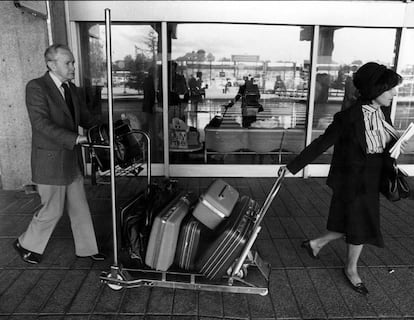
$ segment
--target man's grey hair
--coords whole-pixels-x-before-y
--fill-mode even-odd
[[[53,61],[55,58],[58,49],[66,50],[70,52],[71,52],[70,48],[66,45],[62,44],[53,44],[46,49],[44,55],[46,66],[49,61]],[[48,68],[49,70],[49,67]]]

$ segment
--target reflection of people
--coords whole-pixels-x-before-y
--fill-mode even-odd
[[[317,74],[316,76],[315,97],[315,102],[318,103],[325,103],[328,101],[329,93],[330,79],[328,74],[326,73],[322,73],[324,74]]]
[[[26,103],[32,127],[32,151],[31,162],[33,182],[37,184],[42,206],[32,219],[26,231],[15,241],[14,245],[24,261],[33,264],[39,263],[50,237],[66,206],[71,223],[76,255],[80,257],[90,257],[94,260],[104,260],[105,256],[99,253],[90,212],[84,188],[84,181],[82,176],[83,166],[81,148],[80,143],[87,143],[87,138],[77,133],[79,125],[88,128],[96,123],[89,113],[79,97],[76,86],[70,82],[75,76],[74,58],[68,47],[57,44],[49,47],[45,52],[45,60],[48,70],[45,75],[28,83],[26,89]]]
[[[171,78],[171,87],[169,99],[170,99],[169,103],[173,110],[174,116],[184,120],[184,108],[181,103],[187,103],[189,99],[189,95],[187,83],[185,77],[177,72],[177,64],[174,60],[172,63]]]
[[[357,264],[364,245],[369,244],[384,248],[384,243],[380,228],[379,201],[380,173],[384,163],[391,160],[388,150],[395,142],[397,135],[395,130],[392,126],[390,116],[390,106],[393,98],[397,92],[395,87],[402,81],[401,76],[382,65],[372,62],[364,65],[355,73],[353,81],[360,93],[358,100],[349,108],[336,114],[333,121],[321,136],[316,139],[283,169],[295,174],[306,165],[310,163],[334,144],[334,150],[327,182],[333,191],[327,224],[327,232],[313,240],[306,240],[301,244],[312,258],[319,258],[319,251],[332,240],[343,238],[347,245],[347,255],[344,270],[344,274],[348,282],[353,289],[362,294],[369,293],[358,273]]]
[[[284,81],[282,80],[280,75],[278,75],[277,74],[276,79],[274,87],[275,92],[280,92],[278,91],[284,92],[286,91],[286,87]]]
[[[249,127],[252,123],[256,121],[257,117],[257,113],[263,111],[263,106],[259,103],[260,95],[258,86],[254,83],[253,79],[249,79],[248,77],[245,77],[245,83],[240,86],[237,94],[233,100],[227,106],[227,108],[233,106],[235,102],[236,102],[242,98],[242,102],[241,106],[242,112],[242,127]]]
[[[154,67],[152,66],[148,69],[148,73],[144,80],[143,87],[144,94],[143,103],[143,110],[145,129],[149,134],[151,128],[151,124],[153,120],[152,117],[154,113],[155,99],[156,92],[154,82]]]
[[[350,74],[346,76],[345,80],[344,89],[344,96],[341,107],[341,110],[347,109],[349,107],[356,101],[358,93],[353,83],[352,75],[355,70],[356,70],[356,65],[352,66]]]
[[[189,80],[188,82],[190,93],[190,95],[191,105],[194,106],[194,111],[198,111],[198,105],[202,100],[202,93],[203,95],[202,85],[201,72],[197,72],[197,76],[196,78],[192,75]]]

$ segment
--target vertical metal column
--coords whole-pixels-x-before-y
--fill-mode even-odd
[[[164,177],[170,177],[169,166],[169,116],[168,118],[169,110],[169,98],[168,75],[168,46],[167,42],[168,38],[167,27],[167,22],[163,21],[161,24],[162,50],[162,83],[163,93],[162,91],[163,99],[163,126],[164,148]]]
[[[310,90],[309,95],[309,106],[307,116],[306,139],[305,146],[309,145],[312,140],[313,120],[314,115],[315,99],[316,80],[317,66],[318,57],[319,35],[319,29],[320,29],[319,25],[315,25],[314,30],[312,46],[311,61],[311,73],[309,89]],[[308,177],[308,170],[307,165],[303,170],[303,177],[306,178]]]
[[[108,96],[109,131],[110,159],[110,174],[111,196],[112,222],[113,230],[114,266],[118,266],[118,252],[117,229],[116,203],[115,180],[115,168],[114,145],[113,111],[113,98],[112,75],[112,57],[111,34],[111,24],[110,9],[106,8],[105,11],[105,25],[106,47],[107,76]]]

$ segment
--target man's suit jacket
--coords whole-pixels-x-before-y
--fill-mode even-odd
[[[308,146],[293,160],[287,166],[288,170],[294,174],[313,161],[320,155],[334,144],[334,149],[332,157],[330,169],[327,180],[327,184],[340,196],[345,200],[353,199],[357,193],[364,192],[365,187],[361,178],[366,165],[367,154],[366,150],[367,146],[365,135],[365,127],[361,102],[357,102],[351,107],[334,115],[334,119],[322,135],[317,138]],[[390,113],[390,108],[382,107],[386,121],[391,124]],[[387,147],[387,151],[395,143],[394,139]],[[390,158],[388,152],[384,152]]]
[[[87,110],[78,95],[77,88],[74,84],[70,83],[71,94],[74,106],[75,119],[74,120],[64,98],[47,71],[44,76],[30,81],[26,87],[26,104],[32,128],[32,149],[31,158],[32,178],[33,182],[40,184],[55,185],[66,185],[70,184],[83,168],[82,155],[80,146],[76,144],[76,139],[78,135],[78,126],[88,128],[96,122]]]

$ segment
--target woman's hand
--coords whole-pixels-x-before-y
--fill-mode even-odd
[[[286,175],[287,173],[291,173],[290,172],[285,165],[283,166],[281,166],[278,171],[278,176],[281,176],[282,174]]]

